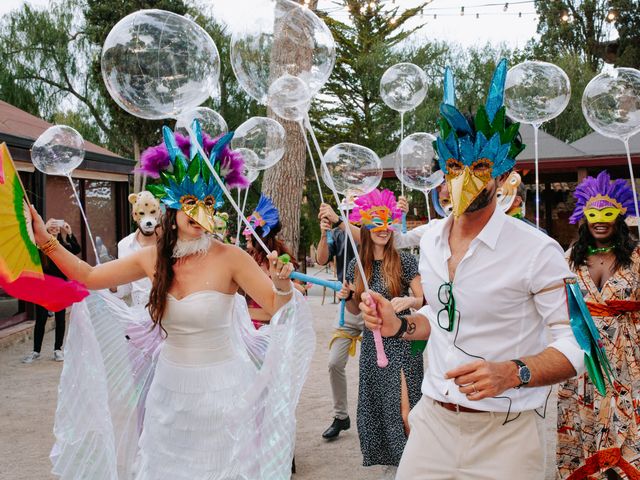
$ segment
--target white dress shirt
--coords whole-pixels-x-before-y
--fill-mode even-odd
[[[448,260],[451,256],[449,237],[453,216],[438,222],[424,233],[421,240],[419,269],[427,305],[419,311],[430,320],[431,332],[427,348],[428,364],[422,386],[423,394],[436,400],[457,404],[478,410],[498,412],[516,412],[534,409],[543,406],[550,387],[510,389],[502,394],[503,398],[490,398],[472,402],[459,391],[453,380],[445,380],[445,373],[454,368],[474,361],[481,357],[488,361],[506,361],[537,354],[549,346],[561,352],[571,363],[579,374],[584,370],[584,353],[578,346],[569,324],[564,279],[573,276],[565,260],[562,249],[556,241],[519,220],[511,217],[496,209],[490,220],[476,238],[472,240],[466,254],[457,267],[453,281],[453,293],[459,317],[451,333],[438,326],[437,315],[444,305],[438,299],[439,286],[448,281]],[[548,344],[548,331],[553,342]]]
[[[148,276],[128,284],[119,286],[116,295],[121,298],[131,295],[132,305],[145,305],[148,303],[150,291],[152,287],[152,283]],[[118,258],[123,258],[143,248],[137,240],[137,230],[118,242]]]
[[[437,224],[443,221],[443,219],[432,219],[431,221],[412,229],[405,233],[398,232],[394,233],[395,245],[397,249],[410,248],[419,246],[423,235]]]

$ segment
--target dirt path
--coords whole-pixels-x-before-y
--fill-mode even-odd
[[[62,365],[50,360],[52,355],[53,335],[51,331],[46,335],[43,346],[43,359],[30,366],[22,365],[19,360],[30,350],[30,342],[16,345],[0,352],[0,480],[46,480],[55,478],[50,473],[49,451],[54,441],[52,430],[57,396],[57,385]],[[296,454],[297,473],[293,480],[331,480],[338,479],[359,480],[380,479],[380,471],[377,467],[365,468],[361,466],[361,457],[355,425],[355,411],[357,395],[357,357],[349,359],[347,377],[352,380],[349,390],[349,398],[352,423],[352,429],[342,433],[337,441],[328,443],[321,438],[321,434],[332,420],[331,398],[327,373],[328,344],[332,333],[337,306],[332,304],[329,296],[324,306],[320,305],[321,297],[312,295],[309,299],[314,313],[314,321],[318,341],[309,376],[301,397],[298,413],[298,424]],[[549,466],[548,479],[553,479],[553,447],[555,415],[555,400],[552,396],[547,420],[549,446],[547,458]]]

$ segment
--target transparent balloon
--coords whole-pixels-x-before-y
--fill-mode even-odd
[[[325,161],[337,192],[343,195],[353,195],[358,196],[363,195],[377,188],[382,178],[383,171],[380,159],[376,153],[366,147],[351,143],[340,143],[330,148],[324,156]],[[323,168],[323,180],[330,188],[330,182]]]
[[[216,45],[208,34],[194,22],[180,15],[162,10],[140,10],[125,17],[114,26],[107,37],[103,46],[101,64],[103,79],[110,95],[119,106],[131,114],[141,118],[153,120],[176,117],[181,113],[199,106],[216,91],[220,70],[220,58]]]
[[[395,161],[394,170],[399,180],[407,187],[422,191],[427,191],[437,186],[441,181],[438,176],[433,177],[432,167],[437,155],[432,143],[437,139],[429,133],[418,132],[410,135],[403,139],[398,148],[395,154]]]
[[[327,81],[334,67],[336,54],[333,36],[325,23],[308,8],[288,0],[248,0],[244,7],[249,14],[246,22],[236,27],[231,42],[231,64],[238,82],[248,94],[262,104],[267,104],[271,84],[283,75],[288,74],[297,77],[303,81],[312,95],[316,94]]]
[[[404,112],[414,109],[423,101],[426,96],[427,90],[427,78],[423,69],[411,63],[400,63],[391,67],[384,72],[380,82],[380,94],[385,104],[395,111]]]
[[[31,152],[32,161],[35,167],[40,171],[49,175],[69,175],[82,163],[85,154],[84,141],[81,135],[74,129],[70,127],[62,125],[57,125],[49,128],[39,136],[33,145]]]
[[[563,70],[554,64],[538,61],[526,61],[512,67],[507,74],[504,93],[504,101],[507,115],[515,121],[535,125],[539,125],[560,115],[568,105],[571,94],[571,88],[569,78]]]
[[[238,127],[231,142],[232,149],[247,149],[254,153],[254,155],[248,154],[243,150],[245,165],[249,168],[256,170],[264,170],[274,165],[283,157],[285,150],[285,142],[286,136],[285,131],[281,124],[271,118],[261,117],[252,117]]]
[[[299,121],[305,118],[311,105],[311,93],[305,83],[298,77],[287,74],[285,74],[272,83],[269,88],[268,97],[268,104],[275,113],[280,117],[286,120],[295,121]]]
[[[259,175],[259,171],[248,167],[247,167],[245,163],[243,170],[243,176],[247,179],[249,183],[253,183],[257,179]],[[245,156],[254,156],[256,155],[253,151],[243,148],[237,149],[245,159]]]
[[[594,130],[605,136],[625,140],[640,132],[640,71],[629,68],[617,68],[610,72],[603,72],[592,79],[586,87],[582,99],[582,110],[587,121]]]
[[[226,122],[220,114],[210,108],[204,107],[197,107],[178,116],[175,128],[176,131],[188,137],[188,132],[186,127],[192,125],[193,120],[198,120],[201,126],[203,132],[213,138],[225,133],[228,132],[228,127]]]

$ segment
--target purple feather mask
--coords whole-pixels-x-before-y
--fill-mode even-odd
[[[635,211],[633,190],[624,179],[611,180],[608,172],[604,169],[596,178],[588,176],[578,185],[574,193],[576,204],[574,211],[569,220],[573,225],[585,217],[589,223],[606,223],[613,222],[620,215],[625,217]]]
[[[239,152],[233,150],[226,144],[221,152],[220,176],[225,179],[225,183],[228,188],[247,188],[249,184],[248,180],[242,175],[244,162],[242,156]],[[149,177],[155,179],[160,179],[160,172],[169,168],[170,164],[170,155],[164,142],[156,146],[147,148],[142,154],[140,158],[140,167],[134,170],[137,173],[145,174]],[[177,145],[185,156],[189,159],[191,144],[189,137],[183,135],[175,132],[174,137]],[[222,135],[212,138],[203,132],[202,136],[204,152],[209,156]]]

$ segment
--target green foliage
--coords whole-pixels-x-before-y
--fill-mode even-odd
[[[606,38],[608,31],[608,25],[605,19],[609,9],[609,0],[538,0],[535,5],[539,17],[538,32],[541,36],[540,41],[534,48],[535,55],[539,57],[556,58],[566,56],[580,56],[594,71],[598,70],[602,63],[601,57],[602,43]]]
[[[616,43],[616,58],[615,62],[616,66],[636,68],[640,70],[640,6],[637,0],[610,0],[611,6],[617,14],[615,25],[619,35],[619,39]]]
[[[91,142],[95,144],[100,144],[102,135],[100,130],[94,121],[91,115],[86,108],[80,106],[73,110],[68,110],[61,112],[56,112],[48,119],[51,123],[61,125],[66,125],[75,129],[80,133],[84,140]]]

